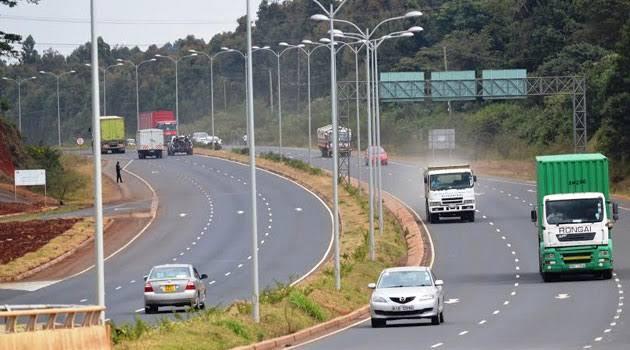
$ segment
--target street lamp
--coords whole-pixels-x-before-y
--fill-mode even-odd
[[[133,66],[135,70],[135,78],[136,96],[136,100],[137,122],[137,130],[140,130],[140,126],[139,105],[139,78],[138,71],[140,66],[146,63],[154,62],[157,60],[154,58],[150,58],[152,59],[144,60],[137,64],[130,60],[117,59],[116,62],[117,61],[124,64],[124,63],[129,64]]]
[[[155,57],[158,58],[163,58],[171,60],[175,65],[175,100],[176,114],[175,112],[176,120],[176,131],[179,135],[179,109],[178,86],[178,65],[180,60],[187,57],[193,57],[198,55],[194,53],[192,54],[181,57],[173,57],[166,55],[156,54]]]
[[[252,52],[259,51],[267,51],[273,54],[277,58],[277,62],[278,100],[278,109],[279,131],[279,148],[278,148],[280,156],[283,154],[282,149],[282,115],[281,92],[281,83],[280,79],[281,75],[280,66],[280,60],[283,54],[288,51],[298,47],[288,47],[278,52],[273,50],[268,46],[258,47],[260,46],[252,46]],[[284,45],[280,45],[283,46],[289,45],[286,43],[279,43]]]
[[[21,133],[22,129],[21,124],[21,84],[28,81],[36,79],[38,77],[33,76],[32,77],[26,78],[18,78],[14,79],[6,77],[2,77],[2,79],[8,81],[12,81],[16,83],[18,87],[18,129]]]
[[[114,64],[106,67],[107,68],[99,68],[99,69],[103,74],[103,116],[107,115],[106,110],[107,103],[106,102],[106,74],[108,70],[117,66],[121,66],[125,64],[119,62],[119,63]],[[89,67],[93,66],[90,63],[86,63],[85,66]]]
[[[60,94],[59,90],[60,78],[64,76],[65,75],[76,73],[76,71],[72,70],[58,74],[55,74],[51,72],[43,71],[43,70],[38,72],[43,75],[49,75],[55,78],[56,78],[56,82],[57,104],[57,110],[58,142],[58,146],[61,147],[61,135],[60,114]]]

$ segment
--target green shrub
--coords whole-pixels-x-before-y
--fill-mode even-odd
[[[230,330],[236,335],[247,340],[251,340],[251,337],[245,326],[240,322],[238,320],[226,319],[228,320],[224,320],[217,322],[217,324]]]
[[[323,321],[326,319],[326,315],[323,309],[300,291],[294,289],[289,295],[289,303],[301,310],[311,317],[319,321]]]

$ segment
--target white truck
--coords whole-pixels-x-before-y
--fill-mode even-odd
[[[159,129],[142,129],[137,131],[136,138],[136,142],[138,155],[139,159],[143,159],[149,156],[153,156],[157,158],[162,158],[163,154],[164,146],[164,134],[163,130]]]
[[[333,130],[332,125],[327,125],[317,129],[317,134],[318,148],[320,149],[322,157],[333,157]],[[342,126],[338,126],[338,153],[341,155],[346,155],[350,156],[351,152],[351,142],[352,134],[351,129]]]
[[[450,165],[448,166],[432,166],[428,167],[424,174],[425,202],[427,220],[431,223],[435,223],[439,221],[441,217],[459,217],[463,220],[474,222],[476,205],[474,185],[477,180],[469,165]]]

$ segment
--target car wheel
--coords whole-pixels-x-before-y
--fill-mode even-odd
[[[386,321],[385,319],[371,318],[371,324],[372,328],[378,328],[385,327],[386,325]]]
[[[158,311],[158,306],[154,305],[145,305],[145,312],[146,314],[150,314],[157,313]]]
[[[434,325],[439,325],[440,323],[440,316],[438,315],[431,317],[431,324]]]
[[[440,323],[444,323],[444,312],[442,311],[439,316],[439,319]]]

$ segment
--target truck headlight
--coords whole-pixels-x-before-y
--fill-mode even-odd
[[[475,202],[475,200],[473,199],[466,199],[468,200],[464,200],[463,203],[464,204],[474,204]]]
[[[377,303],[386,303],[387,301],[384,297],[378,296],[373,296],[372,298],[372,302]]]
[[[546,259],[555,259],[555,254],[553,253],[547,253],[549,254],[545,254],[544,257]]]
[[[605,250],[601,250],[600,252],[599,250],[599,256],[602,257],[609,257],[609,251]]]
[[[441,202],[439,201],[430,201],[429,204],[429,206],[440,206],[441,204]]]

